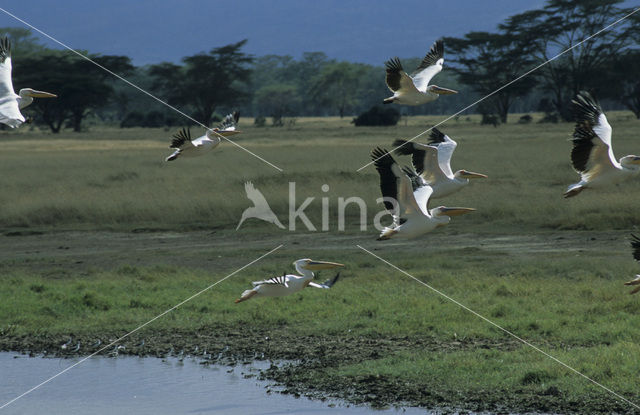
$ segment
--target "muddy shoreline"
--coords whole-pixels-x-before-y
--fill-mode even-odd
[[[485,340],[467,340],[446,342],[430,337],[367,337],[310,335],[304,336],[288,334],[286,327],[273,330],[264,330],[247,327],[210,327],[194,332],[182,332],[178,330],[137,333],[109,347],[105,347],[122,335],[117,333],[107,336],[88,333],[59,336],[38,335],[30,336],[13,336],[9,333],[0,336],[0,351],[18,352],[34,356],[66,358],[87,356],[102,349],[98,355],[112,358],[121,355],[162,358],[167,356],[196,358],[202,364],[218,364],[228,366],[248,364],[255,360],[272,361],[270,368],[260,371],[259,378],[274,383],[282,393],[322,400],[329,398],[342,399],[349,403],[382,408],[393,406],[413,406],[448,413],[459,411],[488,411],[494,413],[509,413],[636,414],[628,405],[597,392],[579,401],[569,399],[556,387],[549,387],[541,393],[516,385],[512,390],[478,390],[464,393],[444,388],[434,379],[426,379],[418,384],[390,376],[374,375],[347,377],[334,375],[331,369],[340,365],[381,358],[389,354],[411,349],[421,349],[435,352],[446,351],[486,349],[513,350],[522,346],[516,341],[493,342]]]

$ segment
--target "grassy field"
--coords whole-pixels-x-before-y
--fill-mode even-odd
[[[282,243],[280,250],[199,296],[125,341],[129,353],[162,355],[172,349],[223,351],[233,360],[264,354],[267,358],[296,360],[296,365],[270,369],[264,375],[283,384],[289,391],[317,396],[330,395],[377,405],[400,403],[442,408],[593,413],[640,413],[630,406],[357,248],[359,244],[638,404],[639,297],[629,296],[622,283],[638,272],[626,237],[640,222],[637,180],[600,193],[586,192],[568,201],[561,197],[565,187],[578,179],[569,164],[571,124],[509,124],[497,128],[480,126],[474,116],[447,123],[439,128],[459,142],[452,165],[490,175],[440,203],[477,208],[475,213],[454,219],[450,225],[414,242],[375,242],[376,230],[359,231],[358,210],[349,207],[345,232],[337,231],[337,197],[359,196],[368,202],[368,219],[380,211],[377,173],[371,166],[358,173],[374,146],[389,146],[394,139],[414,137],[442,117],[413,117],[392,128],[354,128],[347,119],[299,119],[292,128],[256,128],[242,119],[239,143],[285,170],[281,173],[226,142],[208,156],[163,164],[171,131],[136,129],[93,129],[86,133],[55,136],[36,131],[0,132],[4,152],[0,166],[0,271],[0,346],[5,349],[59,352],[59,346],[70,338],[82,341],[85,354],[98,337],[104,342],[122,335]],[[254,280],[291,271],[292,260],[308,257],[346,263],[342,280],[332,291],[309,290],[292,297],[233,304],[233,300]],[[316,197],[305,212],[318,228],[321,223],[321,197],[327,197],[331,208],[329,232],[308,232],[299,222],[294,233],[252,219],[234,231],[243,209],[250,206],[242,186],[247,179],[256,184],[286,226],[288,206],[288,182],[296,182],[297,206],[307,197]],[[617,157],[640,152],[636,138],[640,123],[622,112],[609,114]],[[144,351],[135,348],[141,338],[147,339]]]

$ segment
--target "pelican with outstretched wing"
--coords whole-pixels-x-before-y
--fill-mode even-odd
[[[633,256],[636,261],[640,262],[640,239],[638,236],[631,234],[631,245],[633,249]],[[625,283],[625,285],[630,286],[635,286],[629,294],[634,294],[640,291],[640,275],[636,275],[634,279]]]
[[[242,215],[241,219],[236,228],[237,231],[244,221],[250,218],[255,218],[272,223],[282,229],[286,228],[279,220],[270,207],[263,194],[259,190],[255,188],[252,182],[245,182],[245,189],[247,198],[253,202],[254,206],[245,209]]]
[[[430,186],[422,184],[415,185],[410,178],[399,166],[388,151],[377,147],[370,153],[380,177],[380,186],[385,207],[393,217],[393,223],[390,227],[386,227],[382,230],[378,240],[385,240],[398,237],[413,238],[423,235],[449,223],[450,217],[465,214],[475,210],[471,208],[453,207],[442,206],[429,210],[428,202],[433,190]]]
[[[32,103],[34,98],[53,98],[58,96],[54,94],[29,88],[22,88],[17,95],[13,89],[12,76],[11,47],[9,40],[6,36],[0,39],[0,122],[7,125],[12,128],[16,128],[26,121],[20,110]]]
[[[398,57],[393,58],[386,62],[386,84],[394,95],[383,100],[384,105],[393,103],[416,106],[436,100],[441,95],[454,94],[458,91],[440,87],[436,85],[429,85],[430,80],[442,70],[444,61],[444,45],[442,40],[437,40],[426,55],[416,70],[410,76],[405,72]]]
[[[293,263],[297,271],[302,275],[285,274],[265,280],[252,282],[253,288],[249,290],[245,290],[239,299],[235,300],[235,303],[240,303],[254,297],[278,297],[290,295],[300,291],[309,286],[316,288],[328,289],[332,287],[339,278],[339,273],[334,277],[321,284],[313,282],[314,275],[313,271],[335,268],[344,266],[343,264],[331,262],[319,261],[315,261],[307,258],[298,260]]]
[[[467,185],[471,179],[482,178],[487,178],[486,175],[465,170],[459,170],[453,173],[450,164],[452,155],[457,146],[456,142],[436,128],[431,129],[429,144],[423,144],[402,140],[395,140],[393,144],[396,148],[395,153],[406,155],[412,155],[412,165],[425,185],[432,187],[433,191],[431,198],[436,199],[455,193]]]
[[[581,180],[569,186],[564,194],[564,198],[573,197],[586,188],[606,188],[626,180],[640,173],[640,157],[633,155],[628,155],[617,161],[612,150],[612,129],[598,102],[587,91],[580,91],[572,102],[574,116],[576,120],[573,136],[573,148],[571,154],[571,161],[574,168],[580,175]]]
[[[220,124],[216,127],[207,131],[206,134],[195,139],[191,139],[190,129],[184,128],[173,136],[170,148],[175,149],[174,153],[167,157],[165,161],[171,161],[175,160],[179,157],[193,157],[203,155],[217,147],[221,141],[221,137],[228,137],[242,132],[236,129],[239,118],[239,114],[237,111],[226,116]]]

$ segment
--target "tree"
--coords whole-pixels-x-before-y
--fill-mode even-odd
[[[326,65],[318,75],[313,79],[311,90],[311,97],[322,104],[336,109],[342,119],[346,112],[354,109],[358,102],[357,97],[358,89],[360,85],[360,80],[365,72],[364,65],[357,64],[346,62],[337,62]]]
[[[510,17],[504,24],[500,25],[500,29],[519,38],[529,47],[531,57],[538,63],[543,63],[594,34],[632,10],[616,6],[624,0],[549,0],[543,9],[529,11]],[[570,101],[579,90],[586,89],[594,91],[600,96],[607,96],[606,86],[599,81],[615,59],[632,41],[632,21],[628,20],[591,38],[554,61],[540,68],[537,72],[542,88],[552,96],[551,102],[563,120],[572,120]]]
[[[30,29],[13,27],[6,27],[4,28],[0,28],[0,35],[8,37],[11,43],[12,51],[12,57],[15,59],[19,59],[25,56],[32,54],[44,52],[46,50],[45,46],[41,44],[38,38],[32,33]]]
[[[31,87],[52,92],[59,96],[54,99],[40,100],[36,99],[32,105],[26,108],[37,113],[45,124],[55,133],[59,132],[66,122],[70,123],[74,131],[81,131],[82,120],[92,111],[106,104],[109,100],[113,91],[112,83],[115,81],[110,74],[89,61],[62,51],[49,50],[43,53],[26,56],[13,64],[14,80],[14,86],[18,89],[24,87]],[[133,68],[128,57],[124,56],[105,56],[89,55],[93,60],[103,66],[117,73],[125,74]],[[42,75],[46,70],[46,76]]]
[[[151,66],[149,72],[155,78],[154,89],[170,103],[174,105],[184,105],[192,108],[194,117],[204,124],[209,125],[215,109],[220,106],[231,106],[236,105],[249,97],[249,93],[243,87],[250,81],[251,70],[249,66],[254,59],[239,50],[247,43],[246,39],[236,43],[213,49],[207,54],[201,53],[183,58],[184,66],[166,63]]]
[[[274,126],[279,126],[283,125],[282,121],[283,117],[293,114],[300,102],[300,98],[297,92],[297,88],[293,85],[289,84],[275,84],[263,87],[256,92],[255,97],[256,106],[260,114],[265,114],[272,117]]]
[[[640,74],[640,50],[635,49],[628,51],[619,57],[618,61],[613,66],[611,73],[611,79],[605,83],[611,87],[611,95],[614,95],[626,107],[633,112],[637,119],[640,119],[640,79],[637,74]]]
[[[478,93],[484,96],[489,95],[517,77],[532,65],[533,61],[526,53],[527,48],[517,36],[507,33],[469,32],[462,38],[444,38],[446,49],[456,57],[452,60],[456,65],[450,68],[458,74],[459,81],[469,86]],[[525,95],[534,87],[535,81],[531,76],[520,80],[487,99],[482,107],[489,110],[480,111],[488,114],[493,113],[497,114],[502,123],[506,123],[509,111],[514,101],[520,97]]]

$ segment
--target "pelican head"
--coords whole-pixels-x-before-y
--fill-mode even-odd
[[[480,173],[477,173],[464,170],[460,170],[456,172],[454,176],[467,179],[486,178],[488,178],[488,176]]]
[[[634,170],[640,170],[640,158],[639,156],[631,155],[627,155],[629,156],[622,157],[620,160],[620,164],[624,167]]]
[[[437,86],[438,85],[429,85],[427,89],[430,92],[440,95],[446,95],[455,94],[459,92],[457,91]]]
[[[300,259],[292,263],[298,270],[304,269],[310,271],[316,271],[325,269],[329,269],[338,267],[342,267],[345,265],[338,263],[322,261],[315,261],[307,258],[305,259]]]
[[[445,215],[449,217],[463,215],[477,210],[473,208],[459,207],[449,207],[441,206],[431,210],[431,216],[441,216]]]
[[[35,90],[31,88],[22,88],[19,92],[19,96],[23,97],[42,98],[55,98],[58,96],[57,95],[50,93],[42,91]]]

